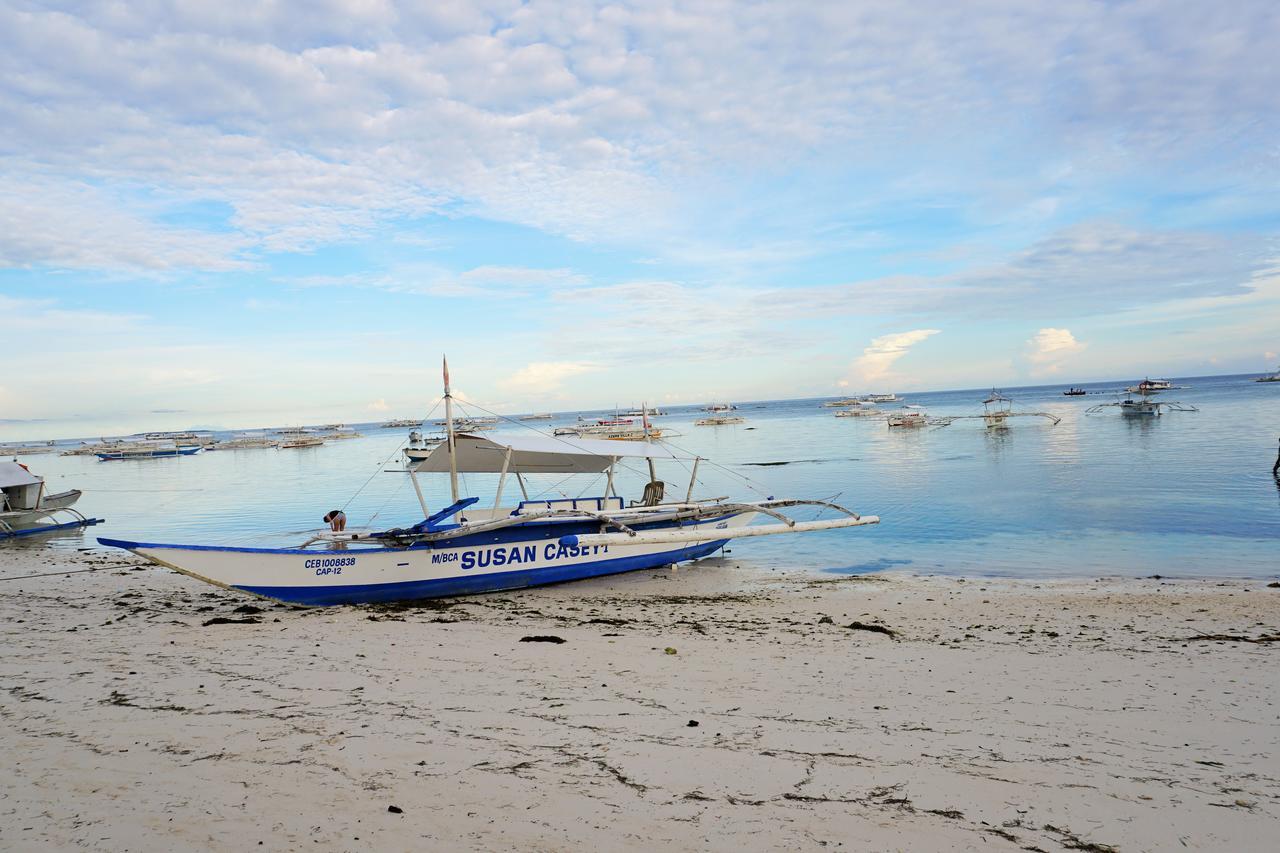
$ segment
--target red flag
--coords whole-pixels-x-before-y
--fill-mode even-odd
[[[450,380],[447,362],[447,357],[443,357],[443,372],[444,390],[446,394],[450,394]]]

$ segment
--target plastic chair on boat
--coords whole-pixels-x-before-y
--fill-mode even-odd
[[[665,490],[665,482],[656,480],[648,482],[644,489],[641,501],[641,505],[646,506],[655,506],[661,503]]]

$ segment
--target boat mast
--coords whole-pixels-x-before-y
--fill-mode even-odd
[[[455,435],[449,374],[447,363],[447,357],[443,357],[444,398],[446,413],[446,424],[451,494],[453,503],[458,503],[459,497],[457,470]]]

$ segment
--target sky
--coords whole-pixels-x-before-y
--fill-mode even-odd
[[[235,427],[423,415],[440,393],[440,356],[447,352],[456,393],[496,411],[512,412],[1028,384],[1265,371],[1280,359],[1280,9],[1272,0],[873,2],[450,2],[0,2],[0,438],[52,437],[191,426]]]

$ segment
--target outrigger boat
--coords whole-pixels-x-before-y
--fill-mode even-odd
[[[912,428],[930,425],[930,421],[923,407],[916,405],[906,405],[898,410],[887,415],[887,425],[891,428]]]
[[[165,458],[194,455],[202,450],[201,445],[183,446],[163,441],[140,441],[133,443],[126,443],[119,446],[102,450],[95,453],[100,461],[113,461]]]
[[[10,444],[0,445],[0,456],[24,456],[44,454],[53,452],[56,448],[54,442],[50,440],[39,444]]]
[[[43,478],[34,474],[24,465],[15,461],[0,461],[0,539],[93,525],[100,523],[101,519],[88,518],[72,507],[83,494],[77,489],[51,494],[45,494]]]
[[[619,442],[545,436],[492,438],[454,432],[447,366],[445,370],[446,441],[408,469],[424,518],[408,526],[369,532],[321,532],[293,549],[164,544],[100,538],[102,545],[123,548],[139,556],[218,586],[303,605],[332,605],[409,600],[513,589],[669,565],[708,556],[732,539],[870,525],[880,520],[821,500],[765,500],[735,503],[727,498],[693,499],[700,457],[683,457],[658,442]],[[524,477],[533,474],[606,476],[603,492],[595,497],[530,499]],[[615,472],[622,461],[645,463],[649,479],[639,499],[627,502],[615,490]],[[448,475],[452,504],[430,513],[416,477],[419,473]],[[657,479],[657,463],[692,463],[687,491],[676,500],[665,501],[667,484]],[[496,490],[490,506],[479,506],[479,498],[460,496],[459,474],[497,474]],[[833,510],[840,517],[808,521],[791,520],[780,510],[802,506]],[[514,477],[524,498],[513,507],[502,503],[504,488]],[[773,522],[749,527],[759,517],[768,517]]]
[[[1275,373],[1264,375],[1253,380],[1258,383],[1280,383],[1280,367],[1278,367]]]
[[[1119,408],[1123,416],[1156,417],[1161,415],[1166,411],[1183,411],[1192,412],[1199,411],[1196,406],[1176,401],[1157,401],[1150,399],[1148,395],[1142,393],[1137,400],[1131,395],[1123,399],[1112,402],[1098,404],[1086,409],[1086,414],[1097,414],[1110,407]]]
[[[1056,426],[1062,419],[1048,412],[1014,411],[1012,407],[1014,401],[997,390],[993,389],[988,397],[983,400],[983,413],[978,415],[957,415],[934,419],[938,425],[949,425],[957,420],[982,418],[987,429],[1003,430],[1010,428],[1009,419],[1016,417],[1040,417],[1049,420]]]

